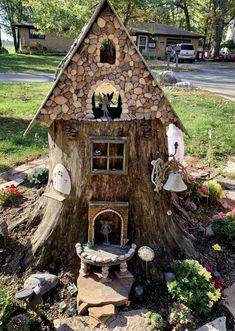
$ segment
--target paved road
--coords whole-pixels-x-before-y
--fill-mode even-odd
[[[235,101],[235,63],[197,63],[192,65],[190,64],[179,64],[179,67],[188,67],[189,70],[194,68],[194,71],[183,71],[175,73],[177,77],[184,81],[190,81],[196,86],[200,88],[208,90]],[[54,79],[54,74],[48,74],[46,73],[40,74],[12,73],[0,73],[0,82],[52,82]]]
[[[52,82],[54,79],[54,74],[49,73],[37,74],[18,73],[0,73],[0,82],[28,82],[26,83],[33,82]]]
[[[202,89],[208,90],[235,101],[235,64],[230,64],[230,67],[226,66],[225,67],[221,65],[220,67],[216,66],[209,66],[201,65],[203,66],[197,65],[199,66],[195,65],[192,67],[201,71],[181,72],[176,73],[176,77],[180,78],[183,82],[186,80],[192,82],[196,86]]]

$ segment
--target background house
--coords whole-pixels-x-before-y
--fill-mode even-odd
[[[128,24],[131,30],[131,34],[136,37],[136,43],[140,51],[144,56],[149,57],[156,57],[161,59],[165,59],[166,51],[167,46],[179,43],[192,43],[196,51],[202,50],[204,44],[204,40],[205,36],[203,35],[181,29],[164,24],[148,23],[142,22]]]
[[[35,42],[40,44],[39,46],[44,50],[50,52],[54,52],[67,53],[73,43],[72,39],[67,37],[64,35],[59,36],[54,33],[48,33],[47,35],[43,34],[38,34],[37,30],[32,22],[22,22],[14,24],[18,28],[19,47],[19,51],[23,51],[30,47],[35,45]]]

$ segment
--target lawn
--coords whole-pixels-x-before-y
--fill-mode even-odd
[[[40,125],[36,125],[25,138],[23,133],[31,119],[49,90],[50,83],[0,83],[0,172],[13,166],[35,158],[47,154],[47,127]],[[212,147],[214,163],[222,161],[229,156],[234,155],[235,149],[235,140],[234,103],[208,92],[198,91],[182,91],[166,89],[165,92],[170,99],[175,109],[188,131],[190,137],[185,137],[186,147],[186,153],[193,156],[206,157],[208,146],[208,130],[211,129],[212,133]],[[36,131],[39,135],[39,140],[34,139]]]
[[[0,72],[24,72],[28,73],[39,72],[49,72],[54,73],[56,70],[56,68],[64,56],[54,55],[35,55],[15,54],[0,54]]]
[[[212,136],[211,145],[212,143],[212,157],[215,166],[224,161],[224,159],[235,154],[235,103],[210,92],[204,91],[194,91],[174,90],[166,89],[165,92],[183,123],[187,129],[190,137],[185,137],[186,149],[186,154],[203,158],[207,156],[208,146],[208,131],[211,130]]]
[[[49,89],[51,84],[47,83],[42,84],[40,83],[0,83],[0,172],[13,166],[38,157],[47,154],[47,127],[40,125],[36,125],[25,138],[23,137],[23,133],[31,119],[43,100]],[[39,135],[38,141],[34,138],[36,131]]]

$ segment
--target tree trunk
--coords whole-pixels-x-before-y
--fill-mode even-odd
[[[77,242],[86,243],[88,236],[88,205],[90,201],[106,201],[129,202],[128,237],[131,243],[135,243],[139,246],[148,245],[154,249],[156,256],[153,268],[157,269],[159,264],[165,266],[174,258],[182,256],[195,256],[196,252],[192,243],[190,235],[181,227],[169,193],[163,190],[158,193],[154,191],[150,178],[152,169],[151,160],[155,159],[159,153],[166,160],[167,156],[166,135],[165,129],[161,122],[157,120],[141,121],[112,122],[76,122],[70,121],[68,125],[77,130],[77,136],[75,140],[70,140],[65,133],[65,128],[68,124],[58,120],[49,128],[50,168],[50,175],[48,187],[48,191],[52,191],[52,170],[56,164],[61,163],[68,169],[71,178],[72,188],[70,195],[62,202],[44,197],[43,217],[42,221],[29,245],[24,261],[25,265],[29,265],[35,257],[43,267],[54,260],[58,266],[66,261],[72,265],[78,267],[79,260],[76,256],[74,246]],[[128,171],[127,175],[113,174],[91,174],[90,136],[101,137],[106,135],[113,137],[128,137]],[[172,210],[172,215],[168,216],[167,210]]]
[[[213,47],[212,54],[214,56],[218,56],[220,52],[220,46],[222,39],[223,34],[224,24],[225,15],[227,10],[228,4],[228,0],[218,0],[214,1],[214,10],[215,14],[214,29],[213,44],[212,42]]]

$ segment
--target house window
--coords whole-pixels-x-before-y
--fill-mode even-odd
[[[143,36],[139,35],[138,42],[138,47],[140,51],[143,55],[147,52],[147,48],[148,36]]]
[[[112,42],[107,38],[103,41],[103,42],[100,49],[100,62],[103,63],[115,64],[116,56],[116,50]]]
[[[99,118],[107,120],[111,120],[116,118],[120,118],[122,111],[122,101],[119,93],[117,89],[112,85],[108,83],[103,83],[97,87],[92,97],[92,107],[95,118]]]
[[[30,28],[29,31],[29,38],[32,39],[45,39],[45,35],[41,34],[38,34],[38,31],[36,29],[32,28]]]
[[[123,137],[114,138],[112,137],[103,137],[99,138],[93,137],[95,138],[91,138],[91,169],[92,173],[109,173],[118,174],[116,173],[122,174],[126,173],[127,169],[126,164],[126,146],[127,138]]]

